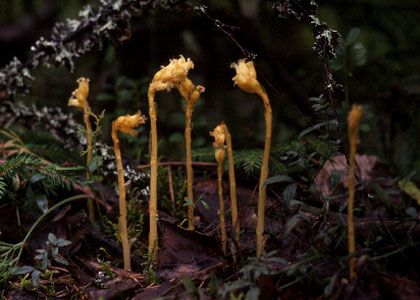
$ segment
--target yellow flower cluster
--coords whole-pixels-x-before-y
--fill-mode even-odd
[[[78,86],[78,88],[72,92],[71,96],[68,102],[68,105],[77,107],[83,110],[89,109],[89,105],[87,100],[89,93],[89,79],[82,77],[77,80]]]
[[[132,136],[136,136],[138,134],[135,130],[139,125],[144,124],[145,124],[146,120],[146,116],[145,118],[141,113],[142,112],[137,112],[136,114],[132,115],[127,115],[118,117],[117,119],[113,121],[112,128],[121,132],[124,133],[128,134]]]
[[[194,65],[190,58],[186,59],[181,55],[179,59],[171,59],[169,64],[166,66],[162,66],[160,70],[156,73],[150,85],[153,90],[158,91],[166,90],[168,91],[172,89],[176,85],[184,81],[187,77],[189,70],[194,68]]]

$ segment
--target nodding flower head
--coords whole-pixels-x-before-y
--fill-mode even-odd
[[[224,124],[222,123],[214,128],[214,130],[210,132],[210,134],[215,140],[213,144],[213,148],[215,149],[215,157],[218,162],[223,161],[223,160],[225,156],[225,142],[226,136],[225,138]]]
[[[236,63],[232,63],[229,67],[236,69],[236,76],[233,77],[234,85],[238,85],[243,91],[250,93],[258,93],[261,89],[260,83],[258,82],[255,67],[253,61],[246,62],[245,59],[241,59]]]
[[[113,130],[118,131],[122,131],[120,132],[126,133],[132,136],[136,136],[138,134],[135,130],[139,125],[143,124],[147,121],[146,120],[145,116],[142,115],[140,111],[133,115],[129,115],[121,116],[114,120],[112,124]]]
[[[199,85],[195,86],[190,79],[187,78],[181,82],[177,85],[177,87],[182,97],[188,101],[194,106],[199,99],[200,98],[200,94],[204,92],[205,90],[204,86]]]
[[[77,82],[79,85],[77,89],[73,91],[71,96],[68,102],[68,105],[71,106],[80,107],[78,108],[84,109],[88,107],[88,103],[87,99],[89,94],[89,81],[91,81],[87,78],[82,77],[77,80]]]
[[[190,58],[186,59],[181,55],[179,59],[171,59],[169,64],[166,66],[162,66],[160,70],[156,73],[152,81],[151,85],[156,91],[167,90],[172,89],[175,85],[180,83],[186,79],[190,69],[194,68],[194,65]]]

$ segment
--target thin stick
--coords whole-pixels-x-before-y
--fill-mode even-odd
[[[185,166],[186,164],[186,162],[178,161],[171,161],[167,162],[160,162],[159,161],[158,166],[162,167],[167,166]],[[203,167],[217,167],[217,163],[209,162],[191,162],[192,166]],[[149,164],[143,164],[145,165],[141,165],[137,166],[137,169],[140,170],[144,169],[148,169],[152,166]]]
[[[175,213],[176,209],[175,202],[174,188],[173,183],[172,169],[170,165],[168,167],[167,165],[168,179],[168,185],[170,196],[171,203],[172,209]]]

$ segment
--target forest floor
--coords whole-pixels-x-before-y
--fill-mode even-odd
[[[294,200],[287,206],[281,196],[276,196],[275,189],[271,190],[267,199],[265,231],[266,253],[259,259],[255,258],[255,236],[257,191],[248,184],[239,184],[237,190],[241,232],[240,243],[235,245],[229,233],[227,256],[223,255],[220,246],[219,223],[219,203],[213,167],[205,167],[206,177],[197,176],[194,187],[195,194],[200,196],[195,208],[196,231],[188,231],[180,225],[182,220],[171,210],[159,211],[159,247],[158,264],[153,264],[147,258],[147,235],[143,220],[137,240],[133,240],[132,261],[133,271],[122,270],[122,251],[115,235],[103,220],[93,224],[88,222],[83,200],[56,209],[46,222],[40,223],[24,247],[20,263],[21,269],[10,280],[2,294],[5,299],[240,299],[398,299],[419,299],[420,294],[419,252],[420,228],[419,217],[397,216],[394,212],[405,208],[402,193],[387,168],[379,163],[375,156],[358,156],[357,205],[361,208],[356,213],[355,225],[357,240],[357,279],[349,280],[346,236],[347,216],[343,211],[346,201],[346,164],[343,156],[337,156],[325,164],[314,180],[315,189],[324,196],[331,195],[328,207],[318,201],[319,197],[314,194],[312,201],[305,203]],[[0,237],[10,243],[18,243],[35,219],[33,210],[23,208],[18,220],[15,207],[12,203],[0,206]],[[111,201],[101,208],[110,225],[118,213],[116,204]],[[341,180],[333,186],[329,180],[332,172],[342,172]],[[229,208],[228,184],[224,182],[225,204]],[[147,216],[147,202],[137,208]],[[113,192],[109,191],[103,195],[105,199],[115,199]],[[227,213],[227,232],[231,233],[231,223]]]

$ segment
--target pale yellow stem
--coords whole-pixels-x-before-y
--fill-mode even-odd
[[[224,125],[224,129],[226,141],[228,157],[229,169],[229,177],[230,191],[231,213],[232,221],[233,235],[236,245],[239,246],[240,232],[240,226],[238,218],[237,196],[236,189],[235,171],[234,167],[234,163],[232,147],[232,143],[231,136],[228,129],[226,125]]]
[[[151,156],[150,161],[151,168],[150,179],[150,189],[149,212],[149,229],[150,227],[149,236],[149,258],[154,261],[157,261],[158,245],[157,220],[157,186],[158,164],[158,149],[157,126],[157,117],[155,105],[154,100],[155,94],[155,90],[151,84],[148,91],[149,112],[151,128],[150,145]]]
[[[185,112],[185,138],[186,160],[187,182],[187,196],[191,202],[188,206],[188,230],[194,230],[194,206],[193,187],[193,183],[194,177],[192,165],[191,141],[191,121],[192,117],[193,105],[189,99],[186,99]]]
[[[262,98],[264,104],[265,128],[265,145],[263,154],[261,171],[259,185],[258,209],[256,232],[257,238],[257,257],[261,256],[264,250],[265,239],[263,234],[264,232],[265,212],[266,196],[266,181],[268,177],[269,173],[269,161],[271,144],[272,122],[272,112],[271,107],[268,96],[265,91],[261,88],[257,94]]]
[[[93,157],[92,142],[92,130],[90,120],[90,107],[84,107],[83,110],[84,112],[83,117],[86,128],[87,153],[87,164],[88,166]],[[93,199],[89,198],[88,201],[88,217],[90,222],[94,222],[95,218],[95,211],[94,206]],[[88,178],[90,178],[90,172],[87,173]]]
[[[218,194],[220,206],[220,228],[221,234],[220,232],[222,250],[225,256],[227,253],[227,238],[225,224],[225,209],[223,195],[223,187],[222,183],[223,169],[223,158],[217,160],[218,166],[217,165],[218,183]]]
[[[112,128],[112,133],[111,133],[114,145],[115,156],[116,160],[118,177],[119,201],[119,209],[118,228],[121,241],[122,245],[123,252],[124,270],[131,271],[131,262],[130,245],[128,237],[127,226],[127,215],[126,194],[124,178],[122,161],[121,156],[120,146],[116,128]]]
[[[358,130],[362,113],[362,107],[354,104],[348,118],[348,136],[350,149],[349,154],[349,168],[348,181],[349,189],[348,204],[347,208],[348,212],[348,248],[350,259],[349,263],[349,267],[350,279],[356,279],[356,259],[355,255],[356,247],[355,239],[354,220],[353,212],[354,208],[355,194],[355,180],[356,162],[355,158],[358,139]]]

